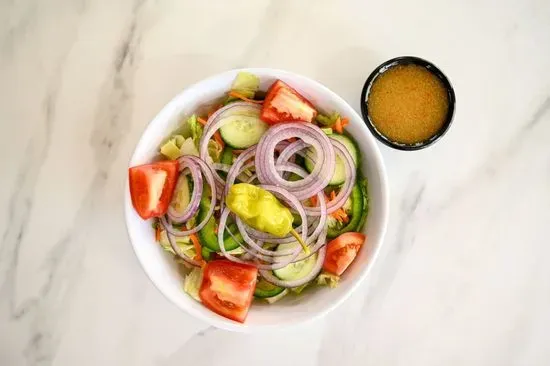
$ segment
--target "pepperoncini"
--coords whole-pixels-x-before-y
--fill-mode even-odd
[[[289,234],[293,235],[302,246],[306,253],[310,252],[302,239],[293,228],[292,225],[294,219],[292,214],[288,208],[283,205],[273,194],[259,187],[245,183],[232,185],[226,198],[226,203],[229,209],[243,220],[248,225],[260,231],[272,234],[278,237],[284,237]]]

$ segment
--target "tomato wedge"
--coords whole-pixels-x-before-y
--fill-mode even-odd
[[[204,269],[203,278],[199,292],[199,296],[204,305],[218,314],[228,318],[243,323],[246,317],[253,297],[255,289],[258,269],[254,266],[232,262],[228,260],[215,260],[207,263]]]
[[[268,90],[262,109],[260,116],[262,120],[270,124],[280,123],[278,122],[299,121],[312,122],[318,113],[310,101],[301,95],[294,89],[282,81],[278,79]]]
[[[129,168],[129,181],[131,197],[134,208],[140,217],[147,219],[164,215],[168,209],[176,183],[178,174],[178,161],[162,161],[156,163],[137,166]]]
[[[323,266],[324,270],[333,274],[340,275],[345,271],[355,258],[360,248],[363,244],[366,238],[365,234],[354,232],[349,232],[341,235],[331,241],[327,244],[327,250],[325,260]]]

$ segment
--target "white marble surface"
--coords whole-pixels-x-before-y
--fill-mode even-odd
[[[0,5],[0,365],[302,365],[550,365],[550,242],[548,234],[550,207],[550,6],[547,0],[461,1],[439,0],[401,1],[197,1],[3,0]],[[433,148],[409,154],[381,147],[387,165],[392,192],[390,229],[381,256],[369,278],[351,299],[324,320],[291,331],[241,336],[216,330],[176,309],[146,279],[128,243],[122,212],[122,193],[127,161],[142,130],[162,106],[186,85],[212,74],[239,66],[263,66],[287,69],[320,80],[358,108],[361,85],[370,71],[383,60],[402,54],[417,54],[438,64],[454,83],[458,107],[452,131]]]

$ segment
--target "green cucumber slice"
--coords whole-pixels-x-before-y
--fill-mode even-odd
[[[361,177],[358,182],[361,188],[361,190],[363,201],[363,205],[361,217],[357,226],[356,231],[360,232],[361,231],[363,230],[364,225],[365,225],[369,210],[369,205],[368,186],[368,182],[366,178]]]
[[[252,110],[245,114],[244,112],[226,117],[227,122],[220,128],[220,134],[225,143],[231,147],[237,149],[245,149],[253,145],[258,143],[262,135],[266,132],[269,127],[269,125],[260,119],[260,110]]]
[[[213,215],[204,227],[198,231],[198,236],[202,245],[206,247],[211,251],[216,252],[220,251],[217,234],[215,232],[217,225],[216,220]],[[210,206],[210,199],[204,195],[201,199],[201,203],[196,222],[199,223],[205,218]],[[227,231],[224,234],[224,246],[227,251],[235,249],[240,245]],[[237,229],[236,225],[233,224],[228,226],[228,229],[232,230],[236,238],[242,240],[239,236],[240,234]]]
[[[186,209],[190,202],[191,194],[190,182],[187,175],[180,175],[177,181],[176,185],[170,205],[178,212],[181,213]]]
[[[330,216],[327,217],[327,229],[328,227],[327,236],[330,239],[335,238],[340,235],[346,232],[350,232],[357,231],[360,222],[362,217],[363,211],[363,203],[364,201],[361,186],[359,182],[357,182],[352,189],[351,196],[350,194],[351,206],[350,221],[346,224],[344,224],[335,219]]]
[[[301,261],[295,262],[288,265],[280,269],[273,270],[274,275],[283,280],[291,281],[300,279],[308,275],[313,269],[315,265],[317,258],[317,252],[315,254]],[[276,251],[282,252],[283,251],[287,251],[290,249],[294,249],[298,246],[300,246],[300,244],[296,242],[291,243],[283,244],[278,245]]]
[[[258,298],[267,298],[275,296],[279,294],[284,291],[284,288],[274,285],[261,278],[256,284],[255,293],[254,291],[254,296]]]
[[[354,141],[349,137],[344,135],[333,133],[328,137],[342,143],[347,149],[350,153],[354,162],[356,168],[357,166],[359,156],[359,152],[357,147]],[[342,160],[339,156],[336,156],[336,164],[334,173],[332,178],[329,183],[331,185],[339,185],[345,182],[346,178],[345,170],[345,166]],[[315,165],[311,159],[305,158],[305,167],[308,172],[312,172],[315,166]],[[309,154],[314,156],[315,152],[312,148],[306,150],[306,154]]]
[[[230,165],[234,164],[233,163],[233,148],[227,146],[223,151],[221,156],[220,163]]]
[[[233,161],[233,148],[226,146],[223,151],[220,158],[220,162],[221,164],[232,165]],[[227,173],[222,171],[218,173],[224,178],[227,176]]]

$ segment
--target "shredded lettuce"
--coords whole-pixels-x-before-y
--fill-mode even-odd
[[[175,160],[184,155],[190,155],[199,156],[198,150],[192,138],[185,138],[181,135],[173,135],[168,141],[161,146],[160,150],[161,154],[165,156],[171,160]]]
[[[191,133],[191,137],[197,149],[199,148],[199,143],[203,133],[203,126],[199,123],[197,118],[196,115],[192,115],[192,116],[188,118],[187,122],[190,128]]]
[[[332,216],[331,215],[327,215],[326,222],[327,227],[330,228],[337,230],[338,230],[342,229],[345,225],[344,223],[338,220]]]
[[[233,255],[240,255],[245,253],[245,250],[240,246],[232,250],[226,252]]]
[[[351,214],[353,210],[352,206],[353,204],[351,197],[349,197],[345,202],[343,206],[341,207],[347,214]]]
[[[215,162],[219,162],[223,151],[223,147],[216,141],[212,139],[208,141],[208,145],[207,146],[209,155],[212,159]]]
[[[193,139],[192,138],[189,138],[185,139],[180,149],[181,155],[181,156],[186,155],[188,155],[199,156],[199,152],[197,147]]]
[[[334,133],[333,132],[332,128],[321,128],[321,129],[326,135],[330,135]]]
[[[187,235],[182,237],[175,237],[176,243],[182,250],[184,254],[190,258],[194,258],[196,256],[196,252],[194,247],[189,237]],[[169,252],[174,255],[176,255],[172,248],[168,240],[167,234],[165,230],[161,230],[159,243],[165,251]]]
[[[195,215],[186,222],[186,227],[189,229],[194,228],[196,225],[196,220],[197,216]]]
[[[272,304],[278,301],[288,294],[289,292],[289,290],[288,289],[284,289],[282,292],[274,296],[266,298],[265,299],[268,303]]]
[[[187,275],[184,280],[184,284],[183,288],[185,292],[189,294],[191,297],[200,302],[199,291],[202,282],[203,272],[201,268],[194,267]]]
[[[340,278],[339,276],[326,272],[323,271],[316,279],[316,284],[322,286],[327,286],[331,288],[335,288],[338,285]]]
[[[292,288],[289,290],[296,294],[300,294],[309,284],[310,283],[307,283],[300,286]]]
[[[250,73],[246,72],[239,72],[236,77],[231,87],[231,91],[234,91],[248,98],[253,99],[255,95],[256,91],[258,91],[259,87],[260,81],[259,77]]]
[[[161,146],[160,150],[161,154],[162,154],[171,160],[174,160],[181,156],[180,150],[185,139],[182,135],[173,135],[168,141]]]
[[[319,114],[316,116],[316,120],[321,126],[326,127],[332,127],[337,120],[340,116],[338,113],[334,112],[333,114],[327,115]]]

